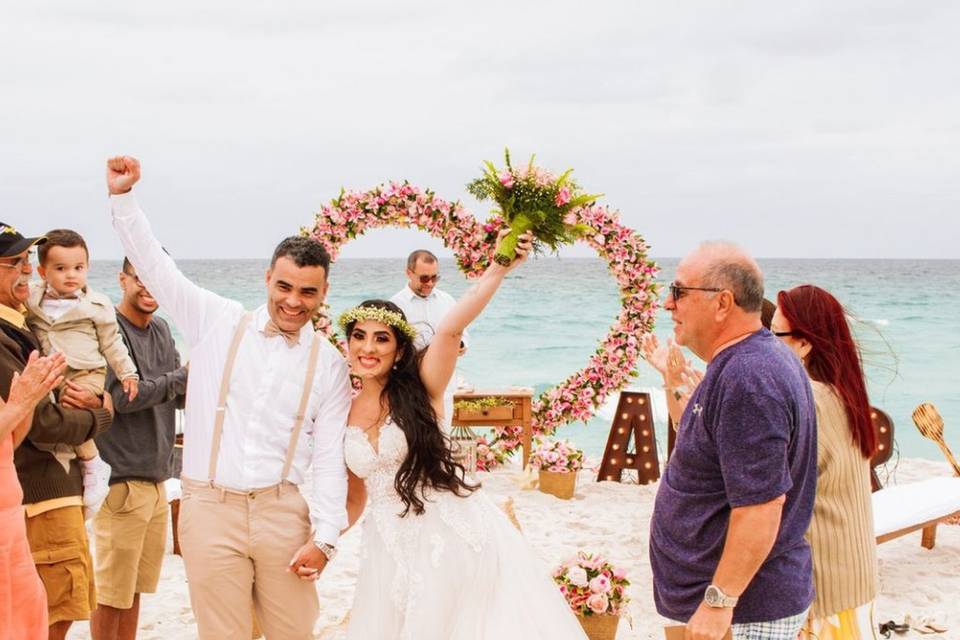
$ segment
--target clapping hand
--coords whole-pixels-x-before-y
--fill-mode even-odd
[[[130,191],[134,185],[140,178],[140,164],[138,160],[130,156],[117,156],[107,160],[106,178],[107,182],[108,190],[111,195],[119,195]]]
[[[37,351],[33,351],[30,355],[25,368],[20,372],[14,372],[9,395],[5,403],[18,406],[25,410],[31,410],[39,401],[45,397],[63,381],[63,372],[66,366],[65,356],[61,353],[56,353],[50,356],[41,357]]]
[[[667,368],[667,361],[668,349],[661,346],[657,337],[652,333],[647,333],[642,336],[641,341],[641,350],[643,358],[663,376],[666,382]]]

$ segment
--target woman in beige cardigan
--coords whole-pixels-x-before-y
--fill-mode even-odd
[[[823,640],[874,638],[873,603],[877,590],[877,573],[871,497],[870,460],[878,442],[870,418],[870,411],[858,346],[852,336],[842,305],[827,291],[811,285],[803,285],[778,294],[778,306],[770,327],[801,359],[811,379],[816,406],[818,427],[818,481],[814,514],[807,536],[813,550],[815,597],[802,637]]]

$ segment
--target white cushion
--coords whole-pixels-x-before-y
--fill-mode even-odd
[[[901,485],[891,486],[872,493],[875,534],[879,536],[914,526],[955,513],[960,510],[960,477],[939,477],[918,482]]]

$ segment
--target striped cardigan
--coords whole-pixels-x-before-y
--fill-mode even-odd
[[[844,405],[832,387],[812,380],[818,425],[818,475],[814,514],[806,537],[812,548],[815,599],[810,612],[811,618],[823,618],[872,601],[877,594],[877,576],[876,547],[873,523],[869,459],[864,458],[852,438]]]

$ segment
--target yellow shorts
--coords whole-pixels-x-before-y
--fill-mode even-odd
[[[82,508],[77,505],[50,510],[26,519],[27,536],[33,559],[47,594],[49,625],[62,621],[89,620],[91,611],[97,606],[92,565]]]
[[[154,593],[158,586],[166,542],[166,534],[169,508],[164,485],[147,481],[131,480],[113,484],[101,508],[94,518],[93,528],[95,537],[97,599],[100,604],[120,609],[130,609],[135,593]]]

